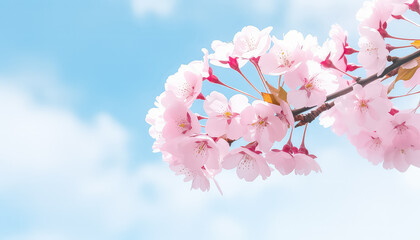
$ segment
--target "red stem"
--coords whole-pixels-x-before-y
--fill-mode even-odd
[[[248,96],[257,100],[259,99],[247,93],[240,90],[227,85],[223,83],[218,83],[221,85],[231,89],[235,91],[239,92]]]
[[[265,79],[262,73],[260,68],[256,62],[252,61],[250,61],[255,67],[259,75],[265,89],[268,94],[268,89],[265,83],[266,80]]]
[[[261,92],[251,83],[241,71],[238,71],[239,73],[251,86],[261,95]]]
[[[392,99],[404,97],[417,94],[420,93],[420,91],[418,91],[416,92],[407,94],[398,96],[392,96],[388,97],[388,99]]]

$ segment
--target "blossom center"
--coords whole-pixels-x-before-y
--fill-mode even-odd
[[[358,107],[361,112],[365,112],[367,111],[369,107],[368,104],[369,100],[363,99],[362,98],[359,102]]]
[[[407,129],[408,131],[408,127],[404,124],[406,123],[404,121],[403,123],[398,125],[393,128],[396,129],[398,134],[403,134]]]
[[[234,115],[230,112],[228,111],[223,114],[224,116],[224,117],[228,118],[228,119],[232,117]]]
[[[267,120],[267,116],[266,118],[262,118],[259,116],[258,115],[258,120],[252,124],[252,126],[260,128],[265,127],[268,125]]]

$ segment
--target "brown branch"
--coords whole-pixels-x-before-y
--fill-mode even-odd
[[[299,121],[299,123],[294,127],[299,127],[311,122],[315,119],[323,112],[333,107],[336,104],[333,102],[329,103],[325,103],[316,109],[306,114],[300,114],[295,116],[295,121]]]
[[[394,70],[398,68],[402,65],[416,58],[420,57],[420,50],[411,54],[393,61],[393,63],[389,66],[378,76],[378,74],[374,74],[368,77],[363,79],[358,78],[360,79],[356,83],[359,84],[363,87],[376,80],[381,78],[390,73]],[[341,96],[349,93],[353,90],[353,86],[349,86],[349,87],[328,95],[325,102],[327,102]],[[314,108],[314,106],[312,107],[308,107],[296,109],[295,108],[292,112],[295,117],[300,114]]]

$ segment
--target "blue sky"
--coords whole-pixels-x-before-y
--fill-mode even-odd
[[[0,120],[0,239],[230,239],[397,239],[416,239],[420,237],[419,229],[420,171],[414,168],[403,174],[385,170],[362,159],[344,137],[339,137],[319,126],[310,127],[307,145],[318,157],[323,173],[305,177],[272,175],[268,180],[249,183],[237,179],[234,172],[225,172],[218,178],[226,195],[221,196],[213,189],[208,193],[189,190],[190,184],[175,176],[151,148],[153,142],[144,119],[156,96],[163,91],[166,78],[178,69],[179,65],[202,58],[201,47],[209,48],[212,40],[230,41],[235,33],[248,24],[262,28],[273,25],[273,34],[280,36],[292,29],[317,36],[320,43],[324,41],[332,24],[338,23],[348,30],[350,44],[357,47],[357,23],[354,16],[363,1],[307,1],[241,0],[204,2],[184,0],[122,0],[28,1],[4,0],[0,3],[0,109],[2,113]],[[416,104],[417,99],[407,99],[400,105]],[[401,28],[394,31],[403,34],[408,31]],[[228,73],[224,77],[234,77]]]

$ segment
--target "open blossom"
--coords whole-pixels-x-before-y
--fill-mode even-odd
[[[283,175],[287,175],[291,173],[295,168],[296,167],[296,163],[293,155],[287,152],[277,149],[273,149],[265,155],[268,163],[273,164],[278,171]]]
[[[246,129],[241,125],[240,120],[240,114],[242,110],[249,106],[248,99],[243,95],[239,94],[235,95],[228,101],[226,97],[222,94],[218,92],[214,91],[208,96],[204,102],[204,109],[209,117],[206,124],[206,132],[211,136],[215,137],[219,137],[225,134],[227,138],[232,140],[240,138],[244,133]]]
[[[337,89],[338,85],[336,76],[326,71],[323,71],[319,63],[313,61],[309,61],[303,64],[298,68],[296,70],[285,75],[285,82],[291,89],[288,94],[287,99],[290,104],[296,108],[307,107],[318,105],[323,103],[326,99],[326,95],[332,92]]]
[[[329,39],[323,44],[322,48],[319,52],[322,61],[321,64],[323,67],[330,68],[334,67],[344,72],[352,71],[359,67],[352,64],[348,64],[347,60],[346,55],[350,55],[358,51],[349,46],[347,42],[347,32],[342,29],[337,23],[331,27],[329,34],[330,39]],[[344,74],[332,69],[330,70],[338,76],[340,77]]]
[[[371,162],[376,165],[380,163],[384,160],[385,151],[390,145],[390,139],[380,133],[382,132],[373,131],[361,130],[358,134],[354,135],[350,135],[349,138],[352,143],[356,148],[359,154],[363,157],[367,159]]]
[[[259,174],[264,180],[271,175],[271,170],[263,156],[260,152],[255,150],[255,146],[248,147],[244,146],[233,150],[228,154],[224,158],[222,164],[223,168],[228,169],[232,169],[236,167],[236,171],[239,178],[244,179],[247,181],[252,181],[256,179]]]
[[[358,43],[360,50],[358,54],[358,60],[361,65],[366,69],[368,75],[377,73],[378,75],[382,73],[386,66],[387,61],[387,57],[389,53],[386,47],[385,41],[376,29],[364,27],[359,30],[361,36]]]
[[[267,52],[270,46],[271,40],[270,34],[272,30],[272,27],[268,27],[260,31],[259,29],[253,26],[245,27],[239,32],[235,35],[233,40],[234,48],[233,53],[234,57],[244,58],[245,59],[256,58]]]
[[[168,77],[165,87],[166,91],[172,92],[178,99],[184,101],[189,108],[192,104],[197,98],[201,94],[202,82],[204,76],[201,71],[197,72],[198,69],[200,69],[199,63],[194,62],[190,65],[183,65],[179,68],[177,73]]]
[[[165,111],[164,116],[165,125],[162,132],[162,136],[167,139],[175,138],[181,136],[191,136],[189,135],[200,133],[201,128],[196,115],[191,112],[185,105],[183,102],[175,101],[168,106]]]
[[[230,67],[229,63],[230,59],[228,58],[234,58],[233,53],[234,47],[233,43],[228,43],[217,40],[216,40],[212,42],[211,47],[213,49],[214,53],[209,55],[210,63],[216,66],[218,66],[228,68]],[[237,59],[238,67],[240,68],[246,64],[248,60],[241,59]]]
[[[415,166],[420,167],[420,150],[413,147],[407,146],[403,147],[393,146],[392,146],[388,148],[388,149],[385,153],[383,167],[387,169],[395,168],[401,172],[403,172],[407,170],[410,165],[414,165]]]
[[[292,71],[298,67],[302,61],[306,60],[304,54],[302,47],[303,45],[304,39],[302,34],[294,30],[289,32],[285,35],[283,40],[280,40],[275,37],[272,38],[273,46],[268,53],[262,56],[259,62],[262,72],[266,74],[277,75],[284,74],[285,72]]]
[[[162,149],[164,151],[172,154],[174,158],[178,159],[178,163],[183,165],[191,170],[195,170],[199,169],[203,167],[209,170],[214,170],[216,171],[221,169],[221,158],[226,154],[227,150],[225,147],[227,143],[223,140],[216,142],[210,137],[203,135],[194,135],[196,136],[184,137],[176,139],[172,139],[172,141],[167,141]]]
[[[377,29],[382,27],[390,20],[392,20],[391,15],[402,15],[409,7],[405,4],[406,0],[375,0],[373,1],[368,1],[364,2],[363,6],[357,13],[356,18],[360,23],[359,27],[367,27]]]
[[[388,121],[383,122],[380,128],[382,132],[384,132],[388,138],[392,139],[392,145],[398,147],[412,147],[420,149],[420,119],[419,115],[411,112],[398,112],[391,117]]]
[[[257,100],[252,103],[252,106],[249,106],[242,111],[241,116],[241,124],[247,128],[247,133],[243,137],[246,141],[251,142],[256,141],[258,144],[257,149],[266,152],[269,150],[275,141],[281,141],[284,137],[288,129],[288,125],[278,117],[277,118],[277,113],[281,113],[282,109],[280,106]]]
[[[377,126],[378,121],[388,119],[390,116],[389,112],[392,107],[392,102],[387,97],[385,88],[380,82],[375,82],[363,87],[357,84],[353,88],[353,92],[338,100],[338,101],[342,101],[342,107],[341,111],[350,119],[346,122],[351,125],[348,127],[355,133],[363,126],[362,128],[374,130]]]
[[[320,172],[321,170],[318,164],[315,160],[316,157],[313,155],[309,155],[305,147],[297,148],[292,146],[290,142],[281,150],[277,149],[273,149],[268,153],[266,155],[267,162],[273,164],[279,172],[283,175],[288,175],[294,170],[296,175],[307,175],[312,171],[316,172]]]
[[[210,183],[209,179],[208,174],[205,169],[199,168],[201,169],[190,169],[181,164],[177,164],[179,165],[170,165],[171,170],[173,170],[176,174],[177,175],[184,175],[184,182],[192,181],[192,184],[191,189],[200,189],[203,191],[209,191],[210,187]]]
[[[322,170],[321,169],[318,164],[315,160],[315,156],[302,153],[297,153],[293,155],[296,163],[295,168],[295,174],[300,175],[307,175],[313,171],[315,172],[319,172]]]

